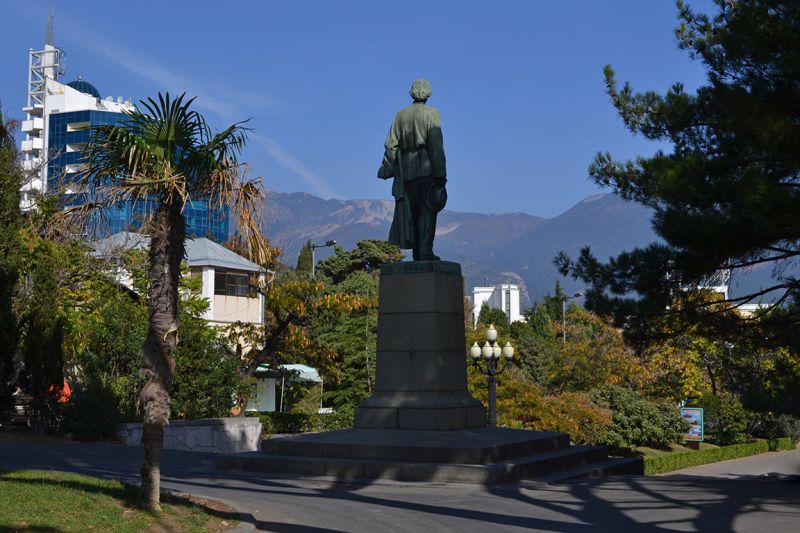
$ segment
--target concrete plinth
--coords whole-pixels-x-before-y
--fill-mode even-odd
[[[259,451],[261,442],[262,425],[258,418],[244,417],[230,417],[224,418],[185,420],[172,420],[169,425],[165,427],[163,445],[164,449],[225,454]],[[128,423],[118,425],[118,437],[126,446],[141,446],[141,437],[143,429],[141,423]]]
[[[463,280],[459,264],[445,261],[416,261],[383,265],[380,273],[375,394],[356,408],[355,426],[361,429],[393,429],[447,431],[486,426],[486,413],[481,403],[467,393],[463,290]]]

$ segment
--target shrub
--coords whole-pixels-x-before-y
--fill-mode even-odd
[[[231,351],[224,339],[220,338],[214,328],[208,327],[203,320],[188,316],[184,316],[181,330],[183,334],[178,345],[174,351],[176,366],[171,402],[173,417],[191,419],[228,416],[238,394],[245,387],[239,367],[240,361]]]
[[[769,414],[758,414],[751,422],[751,435],[755,437],[766,439],[774,439],[782,437],[788,437],[792,443],[797,444],[800,439],[800,420],[786,414],[779,415]]]
[[[65,406],[64,413],[63,431],[67,434],[72,434],[77,440],[90,440],[111,439],[115,437],[119,416],[117,409],[117,399],[112,391],[98,381],[90,381],[84,388],[75,390],[73,387],[70,403]]]
[[[682,453],[674,453],[649,457],[644,457],[644,475],[653,475],[695,466],[773,451],[795,449],[789,438],[780,438],[771,440],[760,440],[754,442]]]
[[[584,444],[593,444],[603,441],[612,421],[612,414],[609,410],[593,401],[587,393],[579,392],[567,392],[557,396],[545,397],[546,403],[550,408],[556,423],[551,426],[554,430],[564,432],[570,435],[573,442]]]
[[[541,389],[535,387],[519,398],[513,409],[499,409],[498,421],[500,426],[515,427],[543,431],[563,432],[569,434],[572,442],[582,444],[592,444],[602,441],[611,422],[611,412],[602,406],[595,404],[586,393],[576,392],[569,392],[556,396],[543,395]]]
[[[709,394],[704,396],[697,402],[699,406],[704,408],[705,433],[707,438],[714,443],[721,446],[743,443],[748,439],[747,433],[748,423],[751,416],[743,406],[739,398],[733,395],[725,395],[721,397]]]
[[[262,434],[266,436],[272,434],[331,431],[353,428],[354,422],[354,411],[343,410],[332,413],[319,413],[277,412],[248,412],[247,416],[258,417],[262,424]]]
[[[570,392],[555,396],[546,395],[541,387],[531,382],[523,370],[511,366],[501,377],[498,386],[497,406],[498,424],[501,426],[568,433],[574,443],[595,443],[602,439],[607,427],[611,424],[611,414],[608,409],[595,403],[585,392]],[[484,377],[471,375],[474,394],[486,403],[487,395]]]
[[[689,426],[681,417],[677,406],[662,402],[655,402],[647,399],[634,390],[612,385],[607,385],[591,392],[591,396],[594,401],[606,405],[612,412],[613,422],[600,443],[617,450],[631,449],[638,446],[662,448],[673,442],[679,442]]]

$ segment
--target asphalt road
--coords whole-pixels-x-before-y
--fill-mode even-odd
[[[612,532],[669,531],[797,533],[800,529],[799,451],[775,453],[685,470],[676,475],[652,477],[632,476],[587,480],[555,485],[530,482],[492,487],[453,484],[401,483],[341,484],[326,480],[299,480],[259,474],[215,471],[210,454],[165,451],[162,473],[162,488],[223,500],[243,512],[244,530],[283,532],[347,531],[352,532],[472,532],[499,531]],[[0,469],[56,469],[109,477],[135,483],[141,449],[108,444],[0,442]],[[0,509],[0,531],[4,527]],[[782,475],[764,476],[771,471]]]

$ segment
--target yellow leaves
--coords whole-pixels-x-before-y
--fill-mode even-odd
[[[700,366],[700,357],[696,350],[679,348],[670,344],[654,347],[647,352],[647,361],[646,368],[653,377],[653,381],[650,388],[659,396],[664,396],[676,401],[692,397],[698,397],[711,390]]]
[[[607,384],[617,384],[638,388],[648,382],[650,375],[645,370],[641,360],[626,344],[620,331],[598,316],[578,308],[572,308],[567,316],[567,343],[558,342],[559,355],[547,363],[546,369],[549,383],[553,390],[587,390]]]
[[[555,431],[569,433],[574,442],[596,442],[613,421],[611,413],[607,408],[595,404],[586,392],[568,392],[555,396],[545,394],[542,388],[528,380],[520,369],[511,367],[499,377],[497,406],[499,425],[545,431]],[[476,376],[470,380],[485,398],[486,377],[480,388],[480,378]]]
[[[367,298],[356,295],[341,293],[331,293],[325,295],[315,302],[314,309],[335,310],[345,312],[350,312],[377,307],[377,298]]]
[[[349,313],[366,309],[377,307],[377,299],[367,298],[356,295],[344,293],[325,293],[325,283],[308,280],[294,280],[290,281],[283,281],[271,287],[268,299],[268,304],[271,308],[291,313],[299,318],[303,318],[309,313],[319,311],[328,311]]]
[[[310,338],[304,328],[291,324],[287,327],[282,340],[281,353],[301,355],[309,364],[322,371],[324,375],[333,377],[334,381],[338,380],[339,375],[339,371],[337,363],[337,353],[326,346],[316,342]]]

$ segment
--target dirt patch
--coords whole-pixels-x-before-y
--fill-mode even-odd
[[[187,494],[163,494],[161,502],[170,506],[170,512],[161,514],[157,523],[147,533],[179,533],[187,530],[186,526],[190,523],[201,526],[203,531],[221,533],[234,527],[239,523],[237,510],[217,500],[203,498],[195,495]],[[203,520],[191,515],[199,515],[200,511],[207,517]]]
[[[217,500],[207,499],[192,495],[172,495],[171,497],[183,499],[187,500],[193,504],[207,509],[216,513],[223,514],[233,518],[237,517],[238,515],[237,511],[231,507]]]

